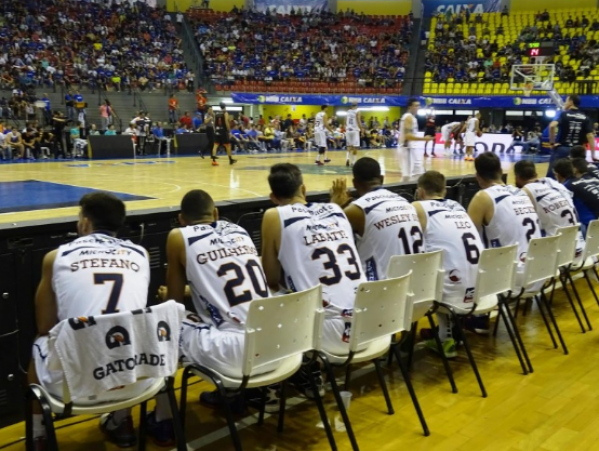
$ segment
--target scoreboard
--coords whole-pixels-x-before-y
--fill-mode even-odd
[[[553,56],[555,53],[555,45],[553,41],[549,41],[545,42],[532,42],[527,44],[526,55],[530,57],[544,57]]]

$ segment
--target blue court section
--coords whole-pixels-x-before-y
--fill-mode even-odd
[[[0,182],[0,213],[18,212],[58,208],[77,206],[81,197],[86,194],[99,191],[91,188],[87,188],[55,183],[32,180],[25,181],[5,182]],[[111,192],[123,201],[149,200],[154,198],[149,197],[139,196],[116,192]]]

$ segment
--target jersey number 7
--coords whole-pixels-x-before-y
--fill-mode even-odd
[[[103,314],[110,313],[116,313],[120,311],[117,308],[123,284],[123,274],[106,274],[94,273],[94,285],[102,285],[108,282],[112,282],[113,284],[111,292],[109,296],[108,302],[106,306],[106,309],[102,311]]]

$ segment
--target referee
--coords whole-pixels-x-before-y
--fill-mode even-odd
[[[584,113],[579,110],[580,104],[580,97],[576,95],[570,95],[567,99],[564,105],[564,110],[560,115],[559,119],[551,122],[549,126],[549,139],[550,147],[552,148],[547,176],[554,178],[553,169],[554,165],[557,160],[569,157],[570,149],[574,146],[589,144],[592,154],[594,160],[595,156],[595,140],[591,120]],[[559,133],[556,132],[559,127]]]

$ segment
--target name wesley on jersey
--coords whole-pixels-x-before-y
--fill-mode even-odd
[[[414,221],[418,222],[418,216],[415,214],[409,214],[405,213],[407,214],[394,215],[390,217],[384,219],[373,224],[376,228],[376,229],[380,230],[393,225],[401,223]]]

